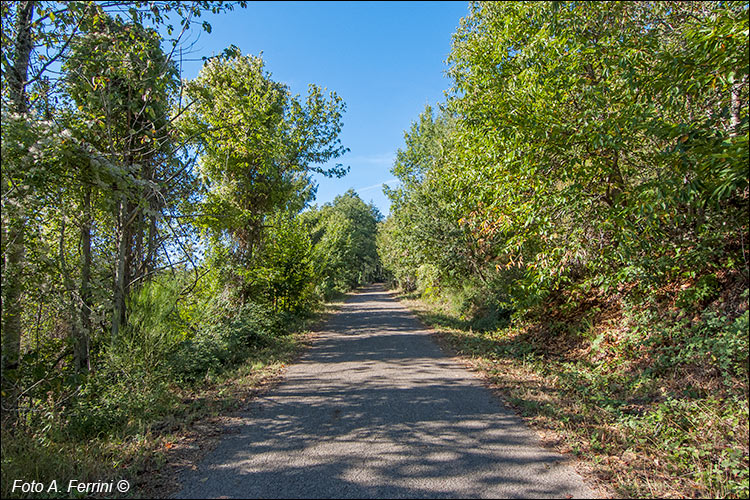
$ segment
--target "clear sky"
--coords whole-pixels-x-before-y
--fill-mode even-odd
[[[213,32],[201,34],[189,56],[183,56],[183,78],[195,78],[202,64],[199,57],[215,55],[231,44],[238,46],[244,54],[258,55],[262,51],[266,66],[273,79],[288,84],[293,93],[305,94],[308,83],[315,83],[339,94],[347,105],[341,137],[344,146],[351,150],[339,162],[351,167],[349,174],[339,180],[315,176],[319,184],[316,203],[322,204],[353,187],[365,201],[373,201],[384,215],[388,213],[389,202],[382,192],[381,183],[394,180],[390,171],[396,150],[403,146],[403,134],[427,104],[434,105],[445,100],[443,92],[451,85],[445,74],[445,60],[450,50],[451,38],[461,20],[468,12],[468,2],[248,2],[247,8],[218,15],[204,14],[202,19],[210,22]]]

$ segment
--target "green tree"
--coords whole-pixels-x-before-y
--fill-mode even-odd
[[[80,36],[83,29],[99,16],[111,13],[119,17],[125,15],[135,24],[151,23],[156,26],[166,25],[169,34],[175,29],[168,21],[168,14],[174,14],[181,28],[180,34],[172,40],[172,46],[176,47],[192,20],[206,10],[216,13],[234,8],[233,3],[200,1],[188,3],[173,1],[135,2],[117,1],[98,3],[86,1],[59,2],[37,1],[17,1],[1,2],[0,11],[2,22],[2,99],[5,124],[34,128],[39,132],[40,126],[49,125],[54,112],[54,98],[60,91],[57,72],[49,70],[67,59],[74,40]],[[4,366],[16,366],[20,350],[24,286],[22,278],[26,261],[26,237],[29,223],[25,211],[34,199],[28,197],[40,183],[59,183],[60,179],[40,178],[32,169],[24,168],[22,158],[18,164],[11,155],[3,158],[2,200],[3,206],[3,312]],[[16,136],[28,135],[21,131],[15,132],[4,126],[4,133]],[[209,23],[203,23],[204,29],[210,30]]]
[[[734,229],[747,205],[739,200],[746,185],[747,117],[736,103],[747,102],[747,86],[735,85],[746,80],[747,8],[741,4],[552,3],[536,4],[511,3],[507,4],[475,4],[455,36],[450,61],[454,86],[448,107],[461,118],[464,156],[478,159],[453,173],[461,190],[507,238],[497,251],[524,263],[530,282],[544,290],[585,270],[607,271],[632,264],[635,257],[672,251],[686,233],[691,241],[709,241],[728,216]],[[477,173],[493,183],[475,183]],[[479,189],[466,189],[473,182]],[[745,207],[737,212],[732,205]]]
[[[314,268],[312,260],[312,248],[309,236],[296,214],[279,213],[269,219],[259,253],[258,260],[250,270],[251,280],[259,285],[260,292],[271,301],[274,311],[280,310],[297,312],[307,306],[312,298],[315,282]]]
[[[3,388],[15,383],[16,374],[6,373],[19,367],[19,356],[31,348],[31,326],[38,333],[72,329],[75,363],[80,369],[89,366],[87,336],[94,327],[91,323],[92,309],[106,306],[108,300],[91,287],[91,269],[96,267],[91,244],[106,247],[106,241],[97,240],[90,228],[112,226],[108,220],[97,220],[97,203],[103,203],[107,196],[97,197],[97,190],[106,191],[103,184],[118,176],[118,168],[100,147],[94,147],[93,136],[115,123],[102,121],[113,116],[106,114],[90,114],[92,100],[74,116],[65,100],[75,71],[68,62],[75,46],[80,55],[83,40],[91,41],[95,27],[116,24],[134,27],[133,34],[146,23],[174,32],[168,17],[176,20],[182,30],[170,42],[173,52],[193,20],[205,9],[217,12],[233,8],[232,2],[79,2],[13,1],[0,4],[2,20],[2,209],[2,302]],[[112,69],[114,60],[105,61],[107,51],[114,48],[128,63],[130,54],[115,43],[114,47],[103,44],[88,46],[92,51],[87,65],[79,58],[78,63],[93,76],[99,76]],[[112,92],[103,78],[87,81],[90,94]],[[82,246],[79,250],[70,234],[71,226],[79,226]],[[133,44],[133,55],[144,47],[141,39]],[[158,47],[162,40],[151,37],[151,43]],[[106,268],[112,263],[102,258],[99,262]],[[141,74],[131,73],[129,77],[138,80]],[[123,279],[124,289],[133,281]],[[122,293],[119,310],[124,312]],[[123,103],[109,102],[114,108]],[[210,30],[209,23],[203,23],[204,29]],[[43,314],[50,307],[55,313]],[[35,341],[37,351],[42,343]]]
[[[375,243],[377,224],[382,220],[382,216],[374,205],[365,203],[352,189],[337,197],[332,202],[324,205],[319,209],[315,206],[309,211],[302,214],[311,233],[313,246],[313,260],[317,266],[316,274],[321,278],[320,287],[324,295],[330,295],[334,290],[344,292],[362,284],[381,278],[381,266]]]
[[[623,272],[644,277],[642,285],[648,287],[687,267],[714,265],[716,250],[742,247],[746,238],[748,137],[747,132],[747,3],[689,3],[480,3],[475,3],[454,36],[449,74],[453,81],[444,111],[436,117],[428,108],[409,130],[393,170],[402,186],[389,192],[393,205],[390,221],[383,228],[380,250],[385,266],[402,285],[417,286],[417,274],[435,276],[439,285],[455,288],[470,282],[501,299],[509,293],[521,308],[568,284],[590,278],[609,282],[620,280]]]
[[[326,97],[319,87],[311,84],[306,100],[291,95],[286,85],[274,81],[264,69],[264,62],[260,57],[242,56],[236,47],[230,47],[221,55],[208,60],[197,78],[186,85],[185,92],[188,102],[180,119],[180,127],[189,141],[200,153],[199,173],[206,191],[204,200],[200,203],[201,223],[217,237],[229,237],[238,261],[246,265],[251,264],[254,248],[260,243],[265,218],[275,211],[305,204],[309,195],[309,175],[314,171],[329,176],[342,176],[346,171],[340,164],[328,169],[319,166],[342,155],[347,150],[340,145],[341,117],[346,105],[333,91]]]
[[[438,270],[438,280],[447,285],[463,282],[468,275],[476,275],[481,281],[485,279],[485,257],[466,223],[474,207],[463,200],[471,198],[463,190],[470,189],[478,180],[476,174],[463,186],[457,187],[460,181],[452,174],[460,165],[457,158],[456,138],[458,134],[456,120],[447,113],[434,114],[429,105],[405,135],[405,147],[398,150],[392,173],[401,181],[398,188],[385,191],[392,202],[390,222],[383,228],[389,237],[382,236],[380,249],[385,265],[401,285],[410,288],[417,287],[417,270],[425,265]]]
[[[81,137],[105,162],[105,169],[81,168],[79,182],[84,187],[82,205],[82,239],[84,243],[82,270],[90,267],[90,237],[91,213],[90,199],[94,179],[108,184],[115,200],[111,208],[116,225],[116,254],[114,258],[114,282],[112,328],[112,338],[116,339],[126,316],[126,300],[131,285],[153,270],[156,239],[156,218],[166,193],[161,185],[174,173],[170,156],[173,147],[169,140],[169,97],[177,89],[177,69],[160,47],[160,37],[153,31],[136,24],[121,22],[100,12],[94,15],[90,25],[85,27],[84,34],[74,41],[71,54],[64,65],[67,75],[67,89],[77,108],[76,118],[95,125]],[[89,287],[85,279],[81,288]]]

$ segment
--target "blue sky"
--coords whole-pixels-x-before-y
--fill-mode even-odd
[[[381,183],[394,180],[390,170],[396,150],[403,146],[403,133],[428,103],[433,105],[444,100],[444,92],[451,84],[445,76],[445,60],[450,50],[451,37],[460,21],[468,12],[467,2],[248,2],[247,8],[223,14],[202,16],[212,25],[212,33],[202,33],[193,47],[191,55],[183,55],[183,78],[195,78],[202,64],[200,57],[218,53],[231,44],[238,46],[244,54],[258,55],[262,50],[267,69],[275,80],[285,82],[294,93],[305,94],[308,83],[315,83],[338,93],[347,104],[341,140],[351,150],[339,161],[351,167],[350,173],[342,179],[327,179],[321,176],[314,177],[319,184],[316,203],[322,204],[351,188],[357,190],[365,201],[373,201],[384,215],[388,213],[389,202],[382,192]]]

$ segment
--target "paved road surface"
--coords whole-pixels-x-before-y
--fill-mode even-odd
[[[236,433],[229,434],[198,466],[198,470],[184,472],[177,498],[468,498],[475,497],[504,498],[592,498],[596,495],[569,466],[561,464],[562,457],[539,446],[536,436],[524,424],[479,382],[475,375],[445,356],[409,311],[379,287],[373,285],[352,296],[332,318],[300,362],[290,367],[281,385],[254,403]]]

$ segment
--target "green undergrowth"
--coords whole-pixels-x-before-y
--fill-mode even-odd
[[[219,324],[215,330],[203,332],[170,348],[172,356],[160,366],[140,365],[141,371],[126,363],[127,353],[121,353],[123,360],[113,359],[107,365],[109,371],[116,371],[120,364],[129,371],[114,378],[110,372],[93,373],[75,387],[48,391],[48,400],[32,400],[33,407],[24,412],[25,418],[12,426],[2,426],[2,498],[40,498],[71,497],[67,490],[68,481],[97,482],[126,479],[133,487],[124,497],[144,496],[141,490],[148,491],[148,472],[160,469],[166,460],[166,448],[194,424],[204,419],[225,414],[240,407],[245,401],[282,372],[284,366],[293,361],[305,343],[310,325],[320,319],[320,314],[276,315],[264,325],[255,312],[240,314],[234,320]],[[25,494],[12,488],[15,479],[42,482],[47,487],[56,479],[59,491]],[[332,302],[325,309],[336,307]],[[100,496],[119,496],[114,493]]]
[[[700,304],[689,313],[678,305],[685,292],[672,294],[671,301],[629,303],[626,295],[598,294],[596,290],[582,296],[550,300],[514,319],[501,318],[488,325],[486,318],[463,318],[448,300],[418,298],[417,294],[401,296],[409,306],[461,355],[469,359],[532,425],[555,436],[550,443],[586,462],[598,480],[613,488],[617,494],[627,497],[655,497],[748,498],[748,293],[746,288],[729,299]]]

